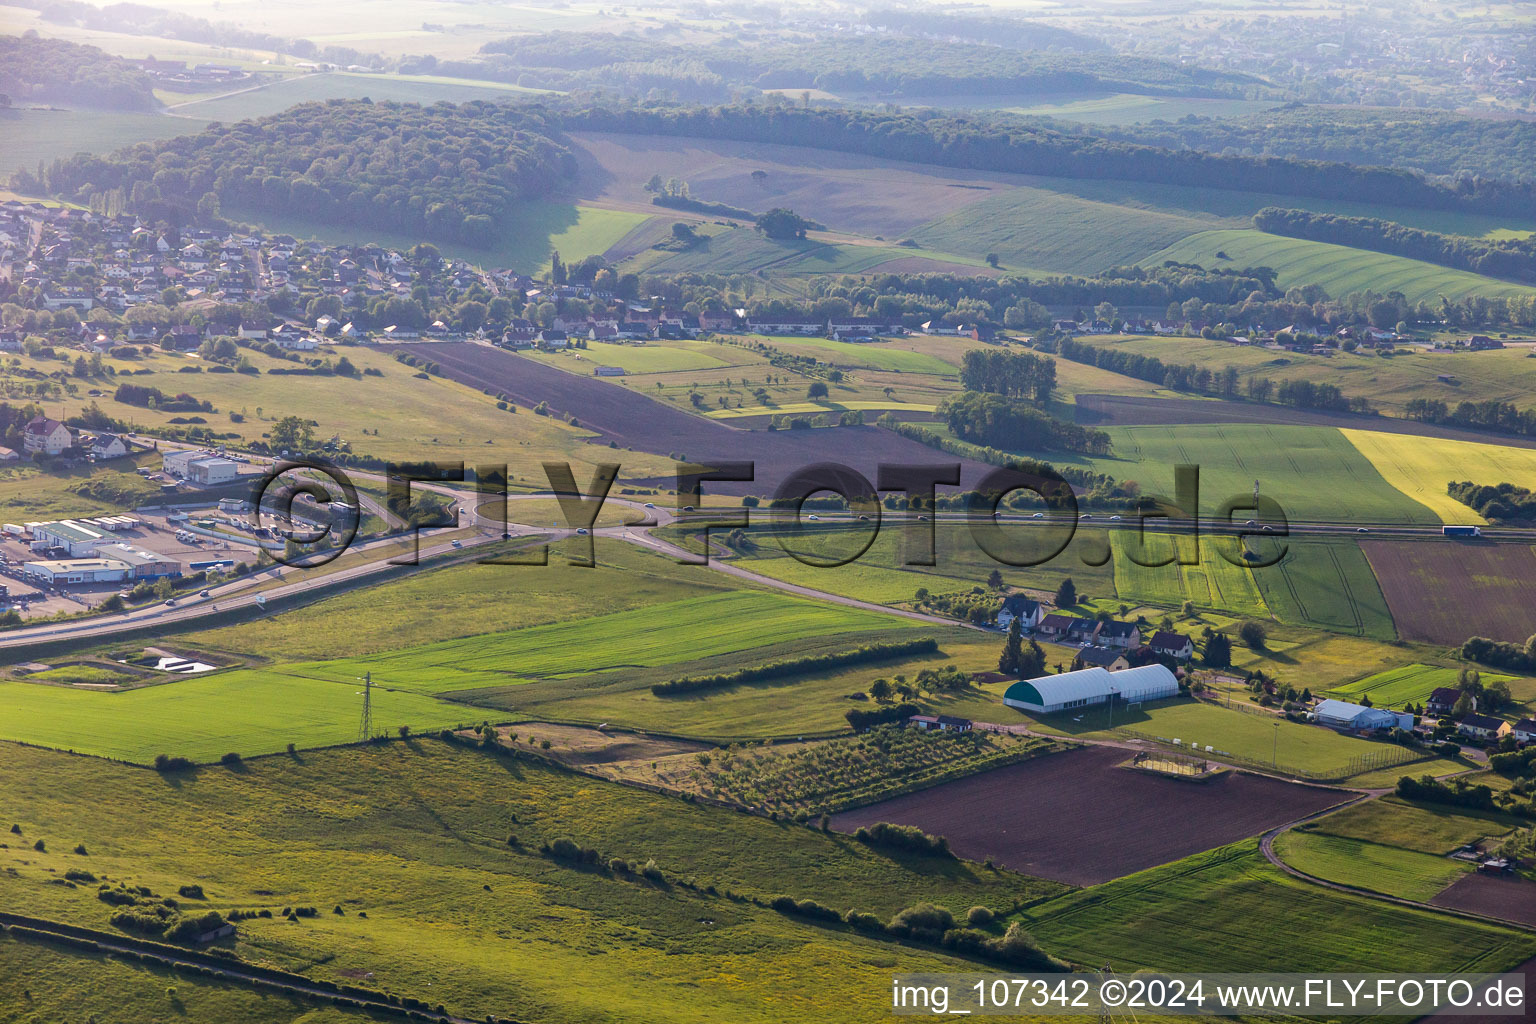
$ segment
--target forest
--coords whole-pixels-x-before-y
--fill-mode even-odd
[[[1272,94],[1264,83],[1249,76],[1182,66],[1170,61],[1126,55],[1011,49],[987,41],[862,35],[771,40],[752,46],[679,42],[634,36],[559,32],[513,37],[485,44],[474,59],[438,60],[414,70],[515,82],[525,86],[562,90],[602,86],[637,95],[660,89],[680,99],[703,102],[727,100],[733,88],[810,89],[885,96],[1014,95],[1098,90],[1154,94],[1220,96]]]
[[[0,92],[9,98],[10,103],[58,103],[119,110],[150,110],[158,107],[150,79],[135,63],[109,54],[93,46],[81,46],[61,40],[41,38],[33,32],[22,36],[0,36]]]
[[[1536,282],[1536,243],[1528,239],[1487,240],[1428,231],[1376,218],[1343,216],[1302,210],[1267,207],[1254,214],[1253,221],[1258,229],[1269,233],[1394,254],[1499,278],[1524,282]]]
[[[957,437],[976,444],[1006,450],[1064,450],[1096,455],[1108,455],[1111,449],[1110,436],[1105,432],[1057,419],[1026,402],[999,395],[968,391],[943,401],[937,413]]]
[[[120,191],[133,212],[178,224],[216,215],[220,207],[301,216],[361,228],[384,228],[480,246],[491,244],[500,225],[518,201],[544,196],[575,178],[575,163],[570,151],[551,139],[536,109],[477,102],[423,106],[363,100],[305,103],[268,117],[226,126],[216,124],[197,134],[132,146],[105,156],[80,155],[54,163],[37,182],[28,171],[17,176],[23,191],[45,191],[87,203],[97,194]]]
[[[1221,119],[1190,114],[1175,120],[1126,125],[1074,124],[1053,120],[1048,123],[1052,129],[1119,142],[1217,152],[1233,151],[1249,155],[1268,154],[1312,160],[1383,166],[1421,171],[1429,175],[1471,179],[1488,178],[1519,182],[1536,182],[1536,122],[1518,118],[1487,118],[1429,109],[1353,109],[1292,103],[1276,109]]]
[[[796,108],[768,103],[713,107],[651,106],[595,106],[562,112],[558,117],[566,129],[784,144],[960,168],[1100,180],[1122,180],[1378,203],[1384,195],[1400,206],[1497,214],[1504,217],[1536,216],[1536,186],[1486,180],[1460,182],[1453,188],[1408,171],[1272,157],[1225,156],[1190,150],[1176,151],[1063,133],[1036,126],[945,114],[886,113],[837,108]]]

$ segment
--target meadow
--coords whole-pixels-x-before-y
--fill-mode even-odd
[[[1520,821],[1507,816],[1440,805],[1405,801],[1392,795],[1378,799],[1361,802],[1314,822],[1301,826],[1301,830],[1349,839],[1369,841],[1427,854],[1445,855],[1462,846],[1485,838],[1506,836]]]
[[[41,521],[54,518],[122,512],[122,504],[86,496],[89,492],[113,493],[141,501],[157,492],[158,488],[144,481],[133,471],[139,465],[152,465],[158,468],[159,460],[147,454],[130,457],[100,467],[91,465],[44,469],[27,463],[13,462],[0,470],[0,513],[9,521]]]
[[[528,351],[524,355],[577,373],[592,374],[596,366],[617,366],[632,374],[673,373],[684,371],[712,369],[734,365],[739,353],[728,347],[705,342],[681,341],[639,345],[629,345],[589,341],[584,349],[559,352]]]
[[[1289,865],[1307,874],[1329,881],[1423,902],[1427,902],[1453,882],[1473,869],[1471,864],[1443,857],[1363,840],[1296,831],[1280,835],[1275,842],[1275,852]]]
[[[0,849],[0,865],[17,871],[0,894],[3,908],[102,929],[111,911],[92,891],[48,884],[72,866],[169,893],[195,879],[216,908],[314,905],[324,912],[298,922],[256,918],[241,922],[235,953],[259,962],[341,982],[368,975],[368,985],[445,1004],[460,1016],[491,1014],[563,1024],[611,1016],[646,1022],[779,1021],[787,1014],[810,1019],[883,1020],[890,1012],[869,990],[869,970],[956,971],[964,961],[782,916],[740,897],[764,900],[780,892],[886,916],[917,900],[930,899],[958,911],[982,903],[1003,911],[1062,890],[1053,883],[946,859],[879,851],[841,836],[622,787],[539,763],[419,740],[252,762],[243,773],[209,768],[168,781],[153,773],[23,748],[10,749],[0,765],[0,812],[48,850]],[[539,854],[540,846],[563,837],[638,865],[654,858],[663,881],[568,866]],[[189,844],[185,837],[211,834],[219,841]],[[88,859],[65,852],[83,841]]]
[[[819,237],[784,240],[769,239],[750,227],[732,227],[701,232],[699,241],[685,250],[643,250],[622,264],[625,270],[653,273],[702,273],[743,274],[770,271],[776,274],[852,274],[876,272],[882,264],[918,258],[941,262],[950,273],[984,270],[991,273],[980,254],[958,254],[925,248],[908,248],[882,244],[829,241]]]
[[[1481,484],[1511,483],[1521,488],[1536,489],[1536,450],[1446,439],[1345,429],[1341,432],[1370,461],[1390,484],[1417,502],[1433,510],[1445,524],[1483,524],[1487,521],[1470,507],[1448,496],[1447,483],[1468,480]]]
[[[1263,233],[1250,228],[1207,230],[1188,236],[1140,260],[1143,266],[1158,266],[1169,260],[1216,268],[1266,266],[1277,271],[1277,283],[1280,288],[1319,283],[1330,295],[1341,296],[1355,291],[1402,292],[1409,302],[1436,301],[1441,294],[1454,300],[1470,295],[1525,295],[1534,292],[1530,287],[1409,258],[1336,245]]]
[[[1459,670],[1420,664],[1412,664],[1372,675],[1332,688],[1329,693],[1342,699],[1357,702],[1367,694],[1375,707],[1398,707],[1426,702],[1435,688],[1456,686]],[[1484,671],[1480,676],[1485,687],[1497,681],[1511,682],[1517,677]]]
[[[0,933],[0,963],[7,965],[0,977],[0,1003],[22,1015],[17,1020],[99,1019],[149,1021],[172,1015],[210,1024],[355,1024],[373,1019],[365,1014],[241,985],[214,980],[189,970],[176,971],[114,956],[84,953],[77,948],[18,938]]]
[[[899,348],[885,341],[851,342],[816,337],[752,336],[747,340],[764,342],[774,348],[799,355],[806,355],[826,361],[837,367],[852,368],[862,367],[901,373],[923,374],[957,377],[957,367],[932,355]]]
[[[1271,109],[1274,105],[1271,101],[1218,98],[1170,97],[1125,93],[1114,93],[1102,95],[1065,95],[1025,106],[1003,108],[1011,113],[1106,125],[1132,124],[1152,120],[1173,120],[1190,115],[1209,117],[1229,117]]]
[[[771,592],[742,591],[692,597],[628,610],[416,647],[358,658],[285,666],[283,672],[308,678],[351,681],[370,671],[377,682],[421,693],[439,694],[458,690],[522,684],[545,678],[558,678],[679,662],[749,650],[785,636],[805,638],[857,631],[904,629],[909,624],[902,619],[844,607],[832,607]]]
[[[23,682],[0,682],[0,738],[146,765],[161,753],[211,763],[230,751],[246,756],[280,752],[290,744],[307,748],[354,742],[358,737],[362,705],[361,684],[353,680],[327,681],[264,670],[237,670],[187,678],[115,693]],[[474,717],[474,711],[390,687],[374,686],[372,697],[374,733],[393,734],[401,725],[420,731],[464,723]]]
[[[0,180],[8,180],[13,172],[23,168],[35,171],[40,161],[46,164],[83,152],[101,154],[139,142],[172,138],[202,130],[205,122],[193,118],[181,119],[154,113],[33,108],[0,110],[0,129],[5,135],[5,150],[0,159]]]

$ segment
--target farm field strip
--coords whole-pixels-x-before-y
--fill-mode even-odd
[[[1410,498],[1434,510],[1444,523],[1484,525],[1486,520],[1469,507],[1446,493],[1449,482],[1469,480],[1478,484],[1493,485],[1506,482],[1529,489],[1536,489],[1536,450],[1407,435],[1347,429],[1341,432],[1377,469],[1387,481]]]
[[[1375,706],[1396,707],[1411,703],[1421,703],[1427,700],[1435,688],[1456,686],[1458,673],[1456,669],[1435,667],[1421,664],[1413,664],[1368,676],[1355,681],[1334,687],[1328,692],[1344,699],[1358,701],[1359,696],[1368,695]],[[1484,671],[1480,676],[1485,687],[1496,681],[1512,682],[1517,677]]]
[[[1023,919],[1043,944],[1087,963],[1111,962],[1120,973],[1143,968],[1246,972],[1283,971],[1401,971],[1496,970],[1514,967],[1536,952],[1536,937],[1504,927],[1460,920],[1321,888],[1288,876],[1263,860],[1253,839],[1029,907]],[[1306,942],[1276,942],[1276,936],[1307,936]]]
[[[1256,584],[1254,571],[1244,566],[1231,564],[1219,552],[1222,547],[1235,554],[1238,546],[1232,539],[1203,537],[1199,541],[1198,563],[1193,565],[1170,564],[1152,567],[1139,565],[1130,557],[1133,537],[1130,531],[1110,531],[1116,590],[1121,598],[1176,610],[1189,600],[1198,607],[1230,612],[1235,615],[1267,618],[1271,614]],[[1189,538],[1165,534],[1165,543],[1177,544],[1182,552],[1190,547]],[[1164,551],[1150,546],[1146,559],[1162,556]]]
[[[1404,639],[1457,646],[1473,634],[1522,644],[1535,631],[1530,609],[1536,606],[1536,555],[1529,544],[1425,540],[1402,542],[1370,540],[1360,545],[1374,572]]]
[[[1373,639],[1388,640],[1396,639],[1395,609],[1390,610],[1372,566],[1353,539],[1287,538],[1288,554],[1278,565],[1254,571],[1254,578],[1270,610],[1283,622],[1312,626]]]
[[[230,751],[246,756],[281,752],[291,743],[303,749],[357,741],[362,707],[361,686],[354,680],[324,681],[268,670],[234,670],[113,693],[21,682],[0,683],[0,739],[145,764],[161,753],[210,763]],[[473,710],[393,688],[375,686],[372,697],[374,729],[379,734],[392,733],[401,725],[419,732],[458,724],[475,716]]]
[[[1471,869],[1473,865],[1448,858],[1363,840],[1293,830],[1280,835],[1275,842],[1276,853],[1287,864],[1305,873],[1324,880],[1423,902],[1427,902]]]
[[[1020,871],[1078,885],[1092,885],[1265,831],[1268,827],[1338,803],[1342,794],[1243,773],[1229,773],[1204,783],[1191,783],[1118,767],[1131,757],[1127,750],[1110,747],[1085,747],[993,770],[832,816],[833,828],[846,832],[881,821],[914,825],[947,838],[955,851],[971,860],[989,859]]]

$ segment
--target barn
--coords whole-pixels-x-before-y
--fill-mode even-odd
[[[1004,695],[1005,705],[1032,713],[1049,713],[1105,703],[1113,699],[1130,702],[1170,698],[1180,694],[1175,675],[1160,663],[1113,672],[1101,667],[1094,667],[1021,681],[1011,685]]]

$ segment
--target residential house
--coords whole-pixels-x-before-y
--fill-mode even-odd
[[[1523,745],[1536,740],[1536,719],[1526,718],[1513,724],[1511,731],[1517,742]]]
[[[1425,705],[1426,713],[1435,717],[1439,717],[1450,714],[1463,692],[1455,687],[1438,687],[1433,690]]]
[[[1006,598],[996,617],[996,624],[1003,629],[1009,629],[1014,621],[1018,619],[1021,630],[1029,631],[1038,626],[1044,616],[1043,607],[1039,602],[1022,595],[1015,594]]]
[[[27,423],[23,430],[23,448],[30,455],[42,454],[52,456],[59,455],[73,445],[74,439],[70,429],[60,422],[49,418],[38,416]]]
[[[1140,645],[1141,641],[1140,628],[1133,622],[1107,621],[1102,624],[1096,635],[1097,642],[1103,645],[1124,649],[1129,649]]]
[[[98,461],[122,457],[128,454],[129,447],[121,436],[113,433],[103,433],[96,436],[93,440],[91,448],[91,455]]]
[[[1087,646],[1078,651],[1073,663],[1073,669],[1097,667],[1113,671],[1119,671],[1130,667],[1129,661],[1122,650],[1103,646]]]
[[[269,332],[269,324],[261,321],[242,321],[237,327],[237,337],[247,340],[266,340]]]
[[[1464,716],[1458,724],[1458,731],[1465,735],[1478,740],[1493,740],[1511,731],[1510,724],[1494,717],[1472,713]]]
[[[1473,335],[1468,340],[1467,344],[1469,349],[1473,351],[1481,351],[1499,349],[1504,347],[1503,341],[1482,335]]]
[[[1038,624],[1036,631],[1042,638],[1057,640],[1065,640],[1074,628],[1079,628],[1077,624],[1087,622],[1092,625],[1092,621],[1060,613],[1052,613],[1043,617]]]
[[[1186,661],[1193,657],[1194,646],[1190,637],[1176,632],[1158,630],[1146,645],[1156,654],[1171,657],[1180,661]]]
[[[549,351],[555,351],[562,350],[568,347],[569,343],[568,335],[564,331],[553,329],[547,329],[539,332],[535,339],[536,347]]]

